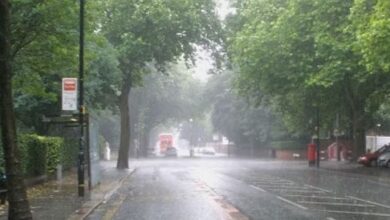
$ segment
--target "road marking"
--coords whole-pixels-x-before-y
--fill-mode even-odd
[[[306,207],[296,203],[292,201],[287,199],[280,196],[277,196],[277,198],[283,201],[299,208],[304,210],[308,210],[307,209]]]
[[[315,189],[326,192],[331,193],[331,191],[329,190],[324,189],[319,187],[317,187],[310,185],[305,184],[305,186]]]
[[[296,186],[296,184],[290,183],[280,183],[264,182],[254,182],[254,184],[258,185],[273,186]]]
[[[296,190],[280,189],[281,190],[275,189],[269,189],[272,191],[284,192],[299,193],[313,193],[317,194],[317,193],[321,194],[322,193],[327,193],[322,191],[318,191],[302,190]]]
[[[390,206],[374,202],[362,199],[352,196],[347,196],[350,198],[360,201],[375,205],[390,209]]]
[[[267,192],[265,190],[259,187],[252,185],[250,185],[250,187],[263,192]]]
[[[376,184],[383,186],[389,187],[390,185],[390,184],[386,183],[382,183],[384,182],[382,181],[383,182],[379,181],[368,180],[368,182]]]
[[[304,198],[323,199],[340,200],[351,200],[353,199],[343,197],[339,197],[325,196],[318,196],[314,195],[310,196],[300,195],[289,194],[285,194],[284,196],[289,197],[300,197]]]
[[[288,189],[303,190],[309,190],[310,188],[305,187],[301,187],[295,186],[297,187],[291,186],[292,187],[288,186],[277,186],[265,185],[261,185],[259,186],[264,187],[268,189],[282,189],[280,190],[284,189]]]
[[[110,205],[110,206],[105,212],[102,218],[102,220],[108,220],[113,219],[113,218],[118,211],[120,207],[121,207],[123,203],[126,198],[126,196],[120,195],[118,199]]]
[[[325,218],[328,220],[335,220],[337,219],[330,217]]]
[[[297,201],[297,203],[304,204],[312,204],[316,205],[316,204],[320,205],[324,205],[339,206],[345,206],[362,207],[375,207],[374,205],[368,204],[361,204],[345,203],[340,203],[324,202],[319,202],[303,201]]]
[[[349,214],[361,215],[374,216],[386,217],[390,217],[390,214],[388,213],[382,213],[366,212],[360,212],[344,211],[340,211],[324,210],[315,210],[317,211],[321,211],[331,213]]]

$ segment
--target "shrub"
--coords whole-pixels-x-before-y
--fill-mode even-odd
[[[79,146],[78,139],[65,139],[64,144],[64,146],[62,150],[63,158],[62,156],[62,161],[63,169],[65,169],[66,170],[76,166],[77,164],[77,158]]]
[[[273,141],[270,143],[271,147],[271,148],[276,149],[295,149],[293,150],[300,149],[305,149],[307,144],[306,142],[299,140],[287,140],[285,141]]]
[[[65,140],[60,137],[51,137],[41,136],[34,134],[23,134],[18,136],[18,146],[20,151],[22,172],[28,177],[38,176],[46,174],[50,175],[56,172],[57,166],[58,164],[62,164],[64,169],[68,169],[76,166],[78,147],[78,141],[75,139],[69,139]],[[4,165],[3,149],[0,142],[0,170],[4,169]]]
[[[27,176],[37,176],[42,175],[46,173],[46,164],[47,144],[44,138],[34,134],[19,135],[19,146],[21,158],[21,162],[23,173]]]
[[[47,174],[53,174],[56,170],[57,165],[61,163],[63,159],[64,140],[59,137],[47,137],[41,136],[34,134],[24,134],[19,136],[19,146],[21,154],[22,166],[23,171],[26,176],[37,176]]]

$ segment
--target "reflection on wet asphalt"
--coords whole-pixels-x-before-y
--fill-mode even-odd
[[[375,220],[390,219],[390,199],[386,195],[390,195],[390,186],[383,182],[383,176],[377,181],[376,177],[357,174],[351,174],[308,168],[304,162],[254,161],[249,160],[209,159],[195,159],[157,160],[136,161],[137,171],[129,178],[125,182],[118,192],[106,203],[97,208],[87,219],[185,219],[235,219],[239,220],[254,219],[321,219],[330,220],[337,219]]]

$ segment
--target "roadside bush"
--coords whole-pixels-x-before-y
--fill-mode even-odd
[[[41,136],[34,134],[24,134],[19,136],[19,146],[21,153],[22,167],[23,171],[26,176],[38,176],[46,174],[50,175],[54,173],[56,170],[57,165],[63,161],[64,149],[64,142],[63,138],[57,137],[47,137]]]
[[[47,142],[44,138],[34,134],[28,134],[24,135],[19,135],[19,146],[21,158],[21,162],[23,173],[27,176],[35,176],[44,175],[46,172],[46,166]]]
[[[299,140],[287,140],[285,141],[273,141],[270,143],[271,147],[271,148],[276,149],[296,149],[305,149],[307,144],[305,141]]]
[[[62,165],[64,170],[67,170],[76,166],[77,164],[77,158],[79,146],[78,139],[65,139],[64,144],[64,146],[62,150],[63,157],[62,158]]]
[[[78,143],[77,139],[64,139],[60,137],[53,137],[41,136],[34,134],[23,134],[18,136],[18,146],[20,151],[22,171],[26,177],[32,177],[46,174],[51,175],[55,173],[58,164],[62,164],[64,170],[66,170],[76,166],[78,149]],[[3,149],[0,141],[0,170],[4,170],[4,165]]]
[[[61,163],[63,160],[63,156],[64,142],[63,138],[57,137],[44,137],[45,141],[45,144],[47,148],[46,153],[46,167],[47,165],[46,173],[50,175],[56,172],[57,165]]]

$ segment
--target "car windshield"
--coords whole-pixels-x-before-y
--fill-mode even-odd
[[[0,220],[7,219],[163,220],[377,220],[390,219],[390,159],[381,155],[390,151],[390,0],[45,0],[0,0]]]

